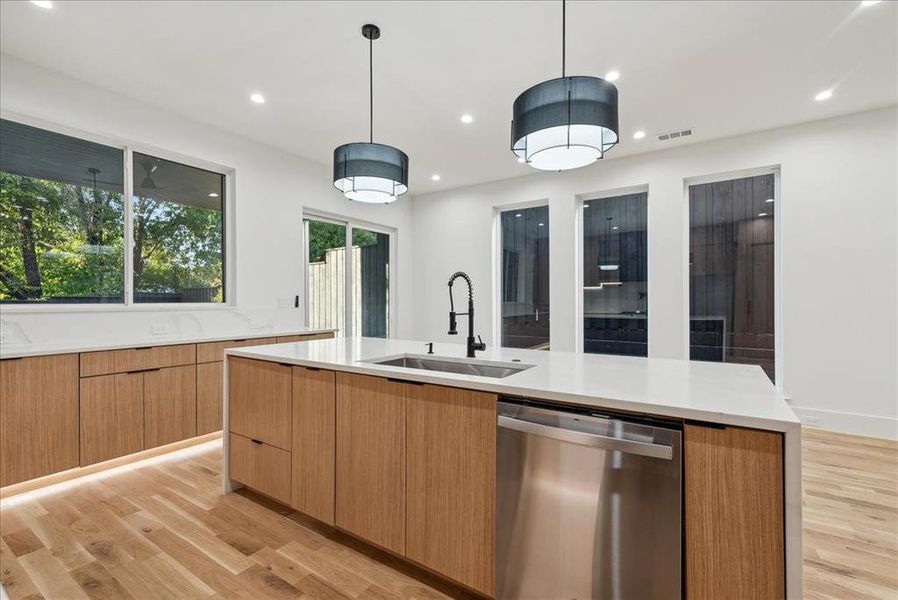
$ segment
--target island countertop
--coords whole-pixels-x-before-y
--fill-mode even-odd
[[[784,432],[799,426],[799,420],[761,368],[756,366],[664,359],[585,354],[572,352],[493,348],[478,353],[477,358],[486,361],[519,362],[535,366],[501,379],[479,376],[374,364],[364,361],[406,354],[422,356],[426,354],[426,342],[375,338],[338,338],[308,342],[229,349],[227,355],[385,377],[555,401],[592,408],[617,410]],[[465,345],[434,342],[432,358],[465,358]]]

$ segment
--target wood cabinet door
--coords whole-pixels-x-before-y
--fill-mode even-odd
[[[489,596],[495,594],[495,534],[496,394],[427,385],[423,386],[409,385],[407,411],[407,557]]]
[[[148,449],[196,436],[196,365],[165,368],[144,373],[144,448]]]
[[[211,362],[196,365],[196,379],[197,397],[196,403],[197,436],[221,430],[223,426],[222,421],[223,393],[223,362]]]
[[[139,372],[84,378],[80,379],[80,433],[81,467],[143,450],[144,441],[144,420],[143,407],[144,373]]]
[[[783,450],[782,434],[734,427],[718,428],[687,425],[684,431],[685,484],[686,590],[688,599],[725,598],[768,599],[785,598]]]
[[[132,372],[174,366],[194,364],[196,360],[196,344],[183,344],[148,347],[144,347],[82,353],[80,357],[80,375],[84,377],[107,374]]]
[[[336,376],[336,454],[335,525],[377,545],[401,555],[405,555],[406,489],[405,469],[406,465],[405,430],[406,408],[406,384],[381,378],[339,372]]]
[[[293,367],[293,377],[292,506],[298,510],[329,524],[334,525],[335,447],[336,417],[336,392],[335,373],[331,371]]]
[[[292,434],[292,367],[271,362],[233,357],[228,358],[228,383],[229,427],[230,431],[290,451]]]
[[[78,354],[0,360],[0,487],[39,477],[79,466],[78,399]]]

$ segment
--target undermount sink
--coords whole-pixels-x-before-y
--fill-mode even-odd
[[[445,372],[494,378],[504,378],[535,366],[516,362],[505,362],[447,357],[432,357],[424,355],[417,355],[405,354],[396,356],[381,357],[362,361],[367,363],[416,369]]]

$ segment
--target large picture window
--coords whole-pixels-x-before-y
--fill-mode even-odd
[[[694,185],[689,186],[690,359],[760,365],[773,381],[775,371],[774,312],[774,248],[775,174],[762,175]]]
[[[3,119],[0,123],[0,303],[121,303],[124,299],[124,197],[123,150],[48,131]]]
[[[390,255],[391,237],[389,233],[330,219],[308,218],[304,220],[306,245],[306,298],[308,326],[315,329],[336,329],[340,335],[387,338],[390,334],[390,300],[391,280]]]
[[[592,199],[584,202],[582,208],[583,237],[582,242],[583,264],[583,352],[637,356],[648,356],[647,228],[647,192],[642,192]]]
[[[549,261],[549,206],[539,206],[504,211],[500,213],[501,245],[501,346],[515,348],[549,349],[550,338]]]
[[[223,174],[62,134],[3,119],[0,123],[0,286],[0,304],[219,303],[225,300],[224,220],[225,178]],[[131,179],[124,178],[126,156],[131,160]],[[132,250],[126,260],[125,241],[130,236]]]

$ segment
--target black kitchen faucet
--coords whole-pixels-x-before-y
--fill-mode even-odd
[[[468,316],[467,358],[475,358],[475,351],[485,351],[486,345],[478,334],[476,342],[474,336],[474,317],[473,288],[470,277],[464,272],[458,271],[451,276],[448,282],[450,302],[449,325],[448,335],[457,335],[457,329],[456,316]],[[467,284],[468,288],[468,311],[465,313],[455,313],[452,289],[454,281],[458,278],[463,278]]]

